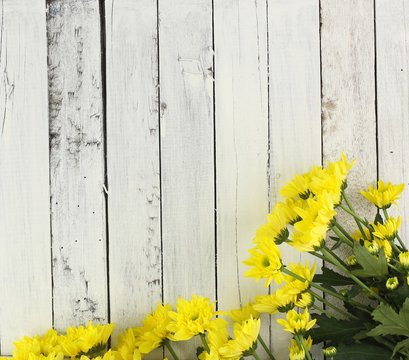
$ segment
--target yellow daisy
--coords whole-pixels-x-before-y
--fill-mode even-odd
[[[293,338],[291,341],[291,345],[289,348],[289,359],[292,360],[305,360],[306,355],[304,350],[301,346],[300,348],[298,344]],[[311,349],[312,345],[312,339],[310,336],[306,339],[303,338],[303,340],[305,345],[308,351]]]
[[[396,201],[399,199],[400,195],[404,189],[404,184],[400,184],[394,185],[389,182],[385,183],[381,180],[379,180],[376,188],[369,186],[367,191],[362,190],[361,193],[364,197],[376,206],[381,209],[385,209],[389,208],[392,204],[396,204]]]
[[[254,309],[254,305],[251,301],[249,303],[242,307],[238,309],[232,309],[228,314],[231,319],[235,322],[241,322],[246,320],[252,317],[256,319],[260,316],[259,312]]]
[[[282,263],[280,250],[276,244],[270,240],[263,238],[255,247],[249,250],[251,257],[242,263],[251,267],[252,268],[245,273],[245,276],[254,278],[258,281],[263,278],[266,279],[265,283],[265,287],[268,287],[273,280],[279,285],[283,280],[283,275],[281,272]]]
[[[169,333],[167,326],[171,320],[169,316],[169,313],[172,309],[169,304],[163,305],[159,303],[155,310],[150,314],[143,320],[143,325],[139,327],[134,328],[133,331],[136,339],[135,343],[139,350],[143,354],[147,354],[149,353],[161,345],[164,339],[166,339]]]
[[[289,332],[295,334],[303,335],[315,325],[316,319],[310,321],[310,315],[308,309],[304,309],[304,313],[297,313],[294,309],[287,312],[286,320],[282,319],[277,319],[277,321],[282,327],[283,325],[284,330]]]
[[[376,238],[384,240],[393,240],[396,236],[401,223],[401,218],[399,215],[397,219],[393,218],[395,217],[390,217],[384,224],[380,223],[376,224],[371,224],[373,228],[374,229],[373,234]]]
[[[216,314],[214,307],[214,303],[211,303],[209,299],[202,296],[198,296],[194,294],[190,301],[180,298],[178,300],[176,307],[177,311],[175,312],[171,311],[168,313],[171,321],[166,328],[170,333],[168,336],[169,339],[175,341],[180,341],[187,340],[198,334],[202,334],[211,329],[215,329],[225,327],[227,322],[221,318],[213,319]]]
[[[251,316],[249,319],[241,323],[234,323],[234,338],[221,347],[220,346],[219,352],[224,358],[229,359],[234,359],[249,355],[253,350],[257,342],[257,338],[259,334],[260,328],[260,319],[253,319]]]

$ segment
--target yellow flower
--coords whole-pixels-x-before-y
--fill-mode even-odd
[[[86,326],[72,327],[68,328],[65,336],[60,336],[60,343],[63,353],[67,356],[75,357],[80,354],[86,354],[95,347],[104,347],[106,344],[114,328],[114,324],[104,324],[93,325],[91,320]]]
[[[305,354],[306,356],[304,349],[299,347],[297,342],[293,339],[291,341],[291,345],[289,348],[289,359],[292,360],[305,360]],[[308,350],[310,350],[312,346],[312,339],[310,336],[306,339],[302,338],[307,349]]]
[[[392,247],[390,241],[388,240],[375,239],[373,242],[374,246],[375,245],[375,243],[378,248],[378,251],[379,253],[379,249],[383,249],[386,257],[388,261],[392,256]],[[368,250],[370,250],[369,247]]]
[[[294,305],[300,308],[307,308],[311,307],[314,303],[314,297],[308,292],[304,292],[298,296],[296,301]]]
[[[263,278],[266,278],[265,287],[268,287],[273,280],[279,285],[283,280],[283,276],[281,272],[282,263],[280,250],[276,244],[270,240],[266,239],[261,239],[256,245],[256,247],[249,250],[251,257],[242,263],[251,267],[253,267],[245,273],[245,276],[254,278],[258,281]]]
[[[210,350],[210,353],[203,351],[199,356],[199,360],[217,360],[225,358],[219,354],[219,349],[226,344],[229,338],[227,327],[214,330],[210,330],[207,335],[207,339]],[[235,360],[239,360],[239,357],[236,357]]]
[[[64,354],[61,352],[53,352],[47,355],[31,353],[28,354],[27,360],[63,360],[64,358]],[[13,360],[15,359],[13,355]]]
[[[310,314],[306,308],[303,313],[297,313],[294,309],[287,312],[286,320],[282,319],[277,319],[277,322],[284,327],[284,330],[294,334],[298,334],[303,335],[315,325],[316,319],[310,321]]]
[[[400,195],[404,189],[404,184],[393,185],[393,184],[389,182],[385,184],[382,180],[379,179],[377,189],[371,186],[369,186],[367,191],[362,190],[361,193],[364,197],[379,208],[381,209],[385,209],[389,208],[392,204],[396,204],[396,200],[399,200]]]
[[[234,323],[234,338],[221,347],[220,346],[219,352],[225,359],[239,358],[242,356],[246,356],[252,352],[257,340],[258,335],[260,330],[260,319],[255,319],[251,318],[241,323]]]
[[[296,295],[290,293],[286,291],[287,290],[282,288],[271,294],[267,295],[259,295],[255,297],[256,302],[254,305],[255,310],[261,313],[275,314],[277,311],[284,312],[294,307],[294,303],[297,299]]]
[[[309,197],[310,193],[309,188],[311,177],[309,173],[300,175],[296,174],[293,179],[287,183],[280,189],[279,193],[285,198],[294,198],[299,197],[305,199]]]
[[[238,309],[234,309],[230,310],[229,315],[231,319],[235,322],[240,322],[244,321],[248,319],[252,316],[254,318],[259,318],[259,312],[257,312],[254,308],[254,304],[250,301],[248,304]]]
[[[335,177],[343,182],[345,181],[349,171],[355,163],[357,161],[353,160],[350,162],[348,162],[344,153],[342,152],[341,156],[341,160],[337,161],[338,162],[329,163],[327,166],[327,170],[328,172],[333,174]]]
[[[349,266],[353,266],[357,264],[358,263],[357,259],[355,255],[351,255],[345,259],[345,263]]]
[[[57,331],[53,329],[49,329],[41,339],[40,341],[41,347],[41,352],[46,355],[51,353],[52,352],[61,352],[62,350],[60,345],[59,344],[60,340],[60,336],[58,335]]]
[[[27,360],[30,354],[36,355],[40,355],[42,353],[41,344],[41,340],[40,336],[29,337],[25,336],[23,339],[14,342],[13,359],[23,360]]]
[[[373,230],[374,228],[373,235],[376,237],[383,240],[393,240],[396,236],[401,223],[401,217],[399,216],[396,220],[394,217],[390,217],[385,223],[385,224],[380,223],[376,224],[372,224]]]
[[[334,205],[330,197],[327,193],[324,193],[315,199],[307,199],[308,207],[307,209],[296,208],[297,213],[299,214],[302,220],[301,220],[294,224],[295,231],[291,240],[289,243],[295,248],[300,251],[314,251],[321,248],[325,241],[326,234],[332,220],[336,213],[334,209]]]
[[[85,356],[87,355],[82,355],[79,360],[120,360],[119,356],[121,355],[116,352],[111,350],[106,351],[103,356],[91,357]],[[140,355],[139,357],[134,357],[133,360],[139,360],[141,359]]]
[[[359,242],[361,240],[370,240],[371,238],[371,233],[369,229],[367,228],[363,228],[363,229],[365,236],[363,236],[360,230],[356,230],[353,234],[352,236],[355,240]]]
[[[297,294],[303,292],[308,289],[314,277],[316,269],[316,263],[314,263],[310,269],[309,265],[307,260],[303,266],[301,263],[295,264],[290,262],[289,267],[291,272],[306,280],[301,281],[290,275],[286,275],[285,280],[289,282],[290,287],[297,290]]]
[[[399,261],[403,268],[407,270],[409,269],[409,251],[406,251],[399,254]]]
[[[220,318],[212,320],[216,314],[214,307],[214,303],[210,303],[209,299],[202,296],[198,296],[194,294],[191,300],[189,301],[179,297],[176,307],[177,311],[175,312],[170,311],[169,316],[172,320],[167,326],[167,330],[171,333],[167,336],[170,340],[177,341],[187,340],[198,334],[202,334],[213,328],[220,328],[226,326],[226,321]]]
[[[149,353],[161,345],[164,339],[168,336],[169,332],[166,327],[170,322],[169,312],[172,310],[169,304],[163,305],[159,303],[155,310],[150,314],[143,320],[143,325],[139,327],[133,329],[135,337],[136,338],[135,343],[139,350],[143,354],[147,354]]]
[[[133,330],[132,328],[126,330],[120,335],[119,340],[117,347],[117,352],[120,356],[122,360],[138,360],[142,357],[139,351],[136,346],[136,341]]]

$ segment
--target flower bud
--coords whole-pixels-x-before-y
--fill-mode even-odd
[[[300,308],[307,308],[311,307],[314,303],[314,298],[310,293],[306,292],[304,292],[298,297],[295,303],[296,306]]]
[[[338,292],[344,297],[347,297],[349,292],[349,290],[347,289],[342,289]]]
[[[357,260],[355,256],[356,255],[352,255],[348,257],[345,261],[345,263],[349,266],[353,266],[357,264]]]
[[[336,355],[337,351],[336,347],[332,346],[328,347],[323,349],[324,356],[333,357]]]
[[[406,268],[404,269],[409,270],[409,251],[407,251],[399,254],[399,261],[403,268]]]
[[[393,290],[397,288],[399,284],[398,278],[396,277],[391,277],[393,278],[388,278],[386,282],[386,288],[390,290]]]

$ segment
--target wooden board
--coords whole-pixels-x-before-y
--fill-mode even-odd
[[[85,323],[89,320],[104,322],[108,320],[107,277],[104,183],[104,151],[102,89],[101,76],[100,17],[98,1],[74,0],[67,1],[57,0],[49,3],[47,20],[48,44],[50,126],[50,166],[53,278],[54,322],[57,329],[62,329],[70,325]]]
[[[0,342],[2,355],[10,355],[13,347],[12,342],[22,336],[44,331],[52,325],[51,262],[50,251],[49,190],[48,120],[47,111],[47,62],[45,14],[43,1],[22,0],[3,0],[0,6],[0,105],[1,112],[0,125],[0,286],[2,292],[0,307]]]
[[[321,46],[322,52],[322,90],[323,152],[324,162],[340,159],[340,151],[344,151],[349,159],[355,158],[357,162],[349,177],[347,192],[357,210],[370,218],[375,213],[359,193],[361,189],[366,188],[368,183],[374,184],[377,179],[376,130],[375,108],[374,45],[374,22],[373,1],[369,0],[361,1],[347,1],[323,0],[321,4],[322,10]],[[356,226],[353,221],[348,221],[349,229],[354,230]]]
[[[396,183],[404,183],[406,187],[398,208],[394,207],[390,209],[391,213],[402,216],[401,237],[409,246],[409,220],[409,165],[408,161],[409,145],[407,140],[409,136],[409,79],[408,75],[409,69],[409,59],[408,55],[409,49],[409,7],[402,1],[396,1],[376,0],[376,58],[377,90],[378,147],[379,178],[385,181],[390,181]]]
[[[318,0],[298,0],[289,2],[285,0],[275,0],[268,2],[269,71],[270,145],[270,169],[272,206],[279,200],[278,193],[279,189],[297,173],[308,171],[315,164],[319,165],[321,161],[320,88],[319,12]],[[271,331],[272,341],[272,348],[278,359],[287,359],[290,338],[275,321],[278,316],[273,316]],[[311,258],[304,254],[302,255],[292,248],[282,245],[284,263],[303,261]]]
[[[157,15],[156,0],[133,1],[129,0],[106,1],[107,79],[107,140],[108,178],[109,195],[108,208],[109,219],[110,291],[111,320],[116,323],[116,334],[125,327],[134,326],[161,301],[162,274],[161,267],[159,143],[157,28]]]
[[[267,73],[267,22],[266,5],[265,1],[245,2],[219,0],[214,2],[215,75],[216,145],[217,241],[217,269],[218,301],[219,309],[227,310],[245,305],[257,295],[268,292],[261,281],[258,285],[253,279],[246,278],[243,273],[249,269],[242,262],[249,257],[248,251],[252,246],[251,242],[257,228],[265,222],[269,204],[268,165],[268,118]],[[268,340],[269,321],[267,316],[264,320],[264,339]]]
[[[163,277],[164,301],[175,303],[179,296],[190,298],[193,293],[215,299],[215,224],[214,179],[213,92],[212,9],[212,0],[177,0],[171,2],[159,1],[159,42],[160,46],[159,61],[160,69],[161,151],[163,261]],[[188,358],[194,351],[193,347],[185,352],[180,352],[180,358]]]

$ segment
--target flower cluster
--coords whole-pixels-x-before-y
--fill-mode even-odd
[[[267,215],[267,222],[258,229],[253,240],[254,246],[249,252],[250,256],[244,263],[250,267],[245,276],[265,281],[265,286],[269,286],[273,280],[278,286],[270,295],[260,295],[255,297],[254,309],[261,313],[274,314],[278,312],[285,313],[287,317],[276,320],[285,330],[293,335],[288,355],[291,360],[312,360],[311,348],[313,343],[326,342],[327,347],[322,350],[327,358],[337,357],[355,359],[351,354],[355,351],[361,355],[369,350],[385,359],[409,359],[409,322],[400,319],[409,315],[409,253],[399,235],[401,217],[390,216],[387,211],[399,199],[404,187],[403,183],[396,185],[379,180],[377,185],[361,191],[361,195],[377,208],[377,214],[372,222],[356,213],[346,194],[348,173],[355,162],[348,162],[343,153],[341,160],[328,164],[326,168],[314,166],[309,172],[296,176],[280,190],[283,200],[275,205],[271,213]],[[281,255],[280,246],[283,242],[302,252],[306,252],[325,262],[329,267],[322,267],[322,273],[317,274],[315,264],[309,266],[309,262],[285,265]],[[337,220],[339,211],[352,218],[358,229],[348,230]]]
[[[158,304],[154,310],[144,318],[140,325],[124,330],[114,347],[110,347],[109,340],[114,324],[71,327],[63,335],[52,329],[42,336],[26,337],[16,342],[12,360],[61,360],[68,358],[83,360],[140,360],[163,345],[173,360],[180,360],[172,345],[176,342],[189,341],[197,336],[203,345],[197,348],[197,360],[240,360],[248,356],[260,360],[262,354],[272,360],[276,359],[260,334],[262,317],[282,313],[276,322],[292,336],[288,355],[290,360],[312,360],[312,344],[326,343],[321,353],[328,359],[409,359],[409,252],[399,234],[402,217],[389,215],[388,209],[396,204],[404,188],[403,184],[396,185],[379,180],[376,186],[361,191],[361,195],[376,207],[376,216],[370,221],[356,212],[347,196],[347,176],[354,163],[342,155],[341,159],[324,167],[315,166],[309,172],[296,176],[280,190],[282,201],[278,202],[267,216],[267,222],[256,231],[249,258],[243,263],[249,267],[245,276],[264,281],[265,287],[276,284],[268,295],[255,295],[254,300],[241,308],[228,311],[216,311],[215,303],[202,296],[192,295],[191,299],[179,298],[174,307],[169,304]],[[289,246],[324,261],[326,266],[319,270],[311,261],[285,264],[280,246]],[[339,222],[339,213],[350,216],[356,224],[356,228],[347,228]]]

